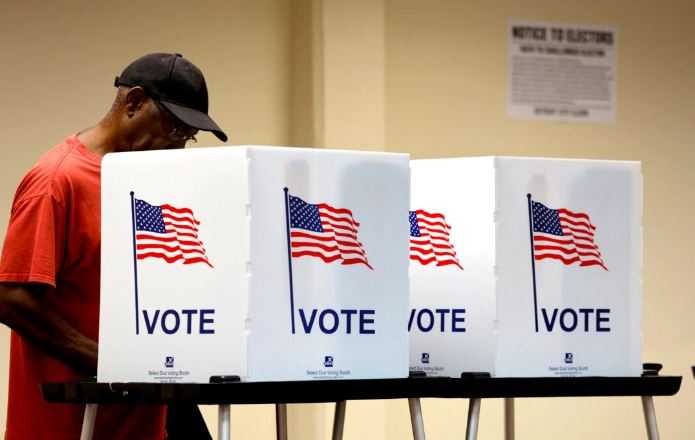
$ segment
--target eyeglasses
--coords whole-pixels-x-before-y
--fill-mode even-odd
[[[175,141],[182,141],[185,143],[191,142],[193,143],[197,142],[196,136],[187,134],[192,129],[180,121],[156,99],[153,100],[161,115],[162,114],[172,127],[172,131],[168,134],[169,138]]]

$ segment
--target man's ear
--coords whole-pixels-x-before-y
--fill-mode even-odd
[[[126,113],[130,118],[134,115],[136,111],[140,110],[147,95],[142,87],[137,86],[132,88],[127,92],[125,102],[125,107]]]

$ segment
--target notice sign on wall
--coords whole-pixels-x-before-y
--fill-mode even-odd
[[[509,118],[598,122],[614,122],[616,105],[617,29],[610,27],[602,27],[561,23],[510,22],[508,32],[509,43],[508,88],[509,93],[508,114]]]

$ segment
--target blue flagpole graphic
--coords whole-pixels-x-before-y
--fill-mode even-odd
[[[136,228],[135,209],[134,192],[130,191],[131,201],[132,226],[133,236],[134,275],[135,289],[135,317],[136,335],[139,335],[139,312],[138,289],[137,257],[136,240]]]
[[[535,271],[535,255],[534,251],[533,228],[533,216],[531,194],[527,194],[528,203],[529,221],[530,241],[533,284],[534,313],[535,321],[535,331],[539,333],[538,321],[537,298],[536,280]]]
[[[292,261],[291,251],[290,230],[290,219],[288,187],[284,187],[284,194],[286,213],[286,225],[287,237],[288,259],[290,290],[291,323],[292,330],[292,334],[295,334],[295,313],[294,309],[293,286]]]

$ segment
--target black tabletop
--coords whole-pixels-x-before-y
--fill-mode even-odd
[[[677,394],[683,377],[677,376],[645,376],[639,377],[523,378],[495,378],[487,377],[378,379],[368,380],[330,380],[275,382],[243,382],[204,384],[118,383],[78,382],[40,384],[44,399],[52,403],[156,403],[187,402],[201,404],[243,404],[332,402],[346,400],[395,399],[417,397],[445,398],[562,397],[585,396],[665,396]]]

